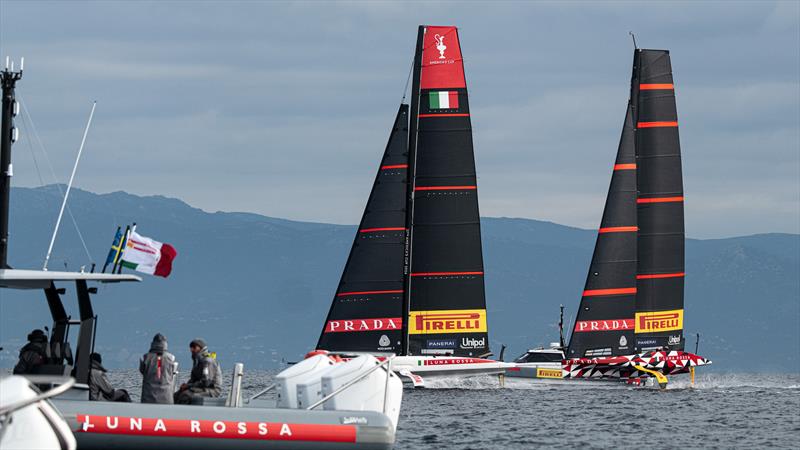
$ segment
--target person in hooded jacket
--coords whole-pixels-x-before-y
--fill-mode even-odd
[[[106,375],[107,370],[102,365],[102,358],[100,354],[96,353],[91,353],[90,358],[91,362],[89,378],[89,400],[121,402],[131,402],[131,399],[127,391],[123,389],[114,389]]]
[[[174,396],[174,402],[178,404],[191,404],[194,397],[211,397],[213,398],[221,396],[221,382],[222,376],[220,367],[215,358],[211,355],[205,342],[201,337],[190,341],[190,350],[192,354],[193,366],[188,383],[182,384],[179,390]]]
[[[21,348],[18,361],[13,370],[13,374],[31,374],[35,372],[36,368],[48,362],[48,339],[46,334],[40,329],[34,329],[27,337],[29,342]]]
[[[173,355],[167,351],[168,346],[166,338],[158,332],[153,339],[149,351],[140,360],[139,370],[143,377],[141,403],[172,404],[175,387],[175,380],[178,365]]]

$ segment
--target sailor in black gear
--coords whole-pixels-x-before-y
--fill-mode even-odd
[[[102,358],[100,354],[96,353],[90,354],[91,364],[89,378],[89,399],[92,400],[122,402],[131,402],[130,396],[126,390],[122,389],[114,389],[106,375],[107,370],[102,365]]]
[[[175,381],[178,365],[173,355],[167,351],[167,340],[162,334],[158,333],[154,337],[148,353],[144,355],[140,361],[139,370],[143,376],[141,402],[146,403],[172,404],[175,387]]]
[[[222,376],[220,367],[215,358],[209,351],[205,341],[201,338],[197,338],[190,342],[190,350],[192,354],[193,366],[189,382],[182,384],[179,391],[175,393],[174,402],[178,404],[191,404],[193,399],[197,397],[219,397],[221,393],[221,380]]]
[[[31,374],[35,373],[37,367],[41,366],[47,363],[49,359],[48,342],[47,335],[40,329],[34,329],[27,337],[29,342],[20,350],[19,359],[13,370],[13,374]]]

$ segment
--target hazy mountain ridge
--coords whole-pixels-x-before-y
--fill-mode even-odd
[[[132,366],[156,330],[165,333],[185,368],[188,363],[186,346],[191,337],[204,336],[218,352],[224,365],[243,360],[249,367],[267,367],[296,358],[315,345],[355,232],[355,226],[299,222],[246,213],[206,212],[173,198],[158,196],[142,197],[120,192],[100,195],[73,189],[69,203],[98,268],[102,266],[116,226],[137,221],[140,233],[175,245],[179,254],[170,279],[148,277],[140,284],[102,286],[94,304],[99,318],[97,346],[110,366]],[[713,359],[718,370],[800,370],[800,279],[800,235],[764,234],[715,240],[687,240],[686,333],[702,332],[700,352]],[[594,244],[595,232],[542,221],[514,218],[482,218],[482,225],[491,343],[496,353],[503,342],[509,346],[508,358],[528,347],[557,340],[557,305],[564,303],[568,319],[574,317]],[[12,189],[10,263],[21,268],[41,267],[61,200],[56,186]],[[29,329],[50,324],[43,293],[1,290],[0,303],[0,364],[10,366]],[[76,270],[88,261],[69,218],[65,216],[50,267]],[[73,290],[69,286],[65,301],[68,309],[77,315]]]

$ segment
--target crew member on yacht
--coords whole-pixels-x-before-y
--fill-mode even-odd
[[[30,374],[34,373],[36,368],[48,362],[48,339],[46,334],[40,329],[34,329],[27,337],[29,342],[21,348],[18,362],[13,369],[13,374]]]
[[[175,381],[178,365],[173,355],[167,351],[167,338],[158,332],[153,339],[149,351],[140,360],[139,370],[143,377],[142,386],[141,403],[147,403],[172,404],[175,387]]]
[[[107,370],[102,365],[102,358],[100,354],[93,352],[90,356],[91,364],[89,380],[89,400],[121,402],[131,402],[131,398],[125,389],[114,389],[106,375]]]
[[[194,397],[219,397],[221,393],[221,380],[222,376],[220,367],[215,358],[208,350],[206,342],[201,338],[196,338],[190,342],[190,350],[192,354],[193,366],[190,377],[189,382],[182,384],[179,391],[174,394],[174,402],[178,404],[191,404]]]

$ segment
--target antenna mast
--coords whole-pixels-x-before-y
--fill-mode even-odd
[[[20,60],[20,71],[14,71],[14,64],[6,56],[5,68],[0,74],[0,83],[2,90],[2,123],[0,127],[0,269],[10,268],[7,262],[8,244],[8,228],[11,179],[13,172],[13,167],[11,161],[11,146],[17,139],[17,131],[13,124],[13,119],[18,111],[18,105],[15,99],[15,84],[21,78],[25,59]]]

